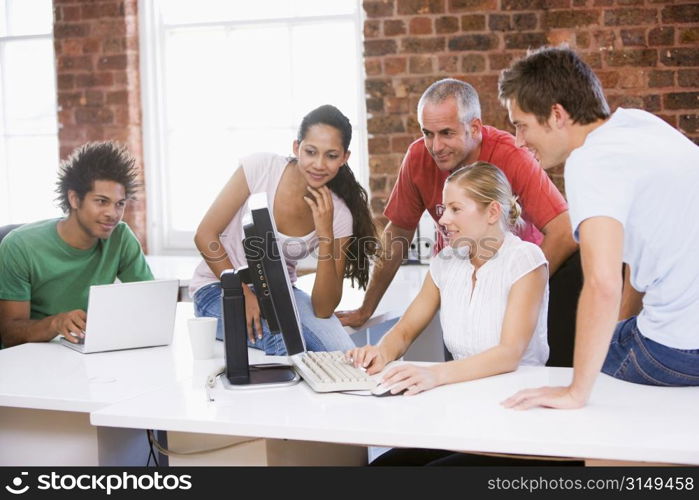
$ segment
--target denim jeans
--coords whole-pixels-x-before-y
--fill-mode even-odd
[[[333,315],[329,318],[319,318],[314,315],[310,296],[293,286],[294,296],[302,327],[302,332],[305,342],[307,351],[346,351],[356,346],[342,326],[338,318]],[[218,341],[223,339],[221,288],[219,281],[200,288],[193,296],[195,316],[218,317],[217,334]],[[267,322],[262,320],[263,334],[262,339],[256,339],[255,343],[248,341],[248,347],[264,350],[267,355],[286,355],[287,351],[281,334],[271,334]]]
[[[602,368],[602,372],[619,379],[639,384],[661,386],[699,386],[699,349],[685,350],[667,347],[643,336],[638,329],[636,323],[636,317],[632,317],[617,324],[606,359]]]

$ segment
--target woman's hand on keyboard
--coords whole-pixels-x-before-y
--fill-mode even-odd
[[[346,352],[346,356],[355,367],[365,368],[367,373],[372,375],[381,371],[389,361],[380,346],[367,345],[362,347],[352,349]]]

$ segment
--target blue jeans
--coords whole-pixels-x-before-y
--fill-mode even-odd
[[[319,318],[314,315],[310,296],[293,286],[294,297],[302,326],[302,332],[305,342],[307,351],[346,351],[356,346],[342,326],[338,318],[333,315],[329,318]],[[223,340],[221,287],[219,281],[200,288],[194,295],[193,299],[195,316],[218,317],[217,334],[217,340]],[[286,355],[287,351],[281,334],[271,334],[267,322],[262,320],[263,334],[262,339],[257,339],[254,344],[249,341],[247,346],[263,350],[269,355]]]
[[[614,333],[606,359],[602,368],[602,372],[618,379],[640,384],[660,386],[699,386],[699,349],[685,350],[667,347],[643,336],[638,329],[636,323],[636,316],[618,323]]]

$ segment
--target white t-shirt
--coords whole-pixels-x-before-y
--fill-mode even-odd
[[[499,344],[510,290],[513,284],[523,276],[542,265],[548,265],[543,253],[537,245],[527,242],[508,232],[498,252],[477,271],[477,282],[474,290],[472,277],[475,269],[463,248],[446,247],[430,261],[430,274],[440,293],[440,319],[445,345],[455,359],[461,359],[478,354]],[[531,341],[521,360],[520,365],[544,365],[548,359],[549,351],[547,340],[547,316],[549,292],[547,283],[536,326]]]
[[[277,189],[288,161],[287,157],[271,153],[256,153],[241,159],[240,163],[243,169],[250,193],[267,193],[268,204],[273,210]],[[310,255],[318,246],[318,239],[315,230],[303,237],[290,237],[278,232],[278,241],[285,258],[291,283],[296,282],[296,268],[298,261]],[[220,237],[229,258],[236,269],[247,266],[242,240],[244,235],[242,224],[243,217],[248,212],[247,201],[230,222]],[[333,192],[333,234],[335,239],[351,236],[353,229],[353,219],[350,211],[342,199]],[[203,259],[196,269],[189,288],[190,296],[207,284],[219,281]]]
[[[605,216],[618,220],[624,227],[623,261],[631,266],[631,284],[637,290],[645,293],[642,311],[637,319],[638,328],[643,335],[661,344],[678,349],[699,349],[699,222],[699,147],[661,119],[645,111],[619,108],[608,121],[589,134],[582,146],[572,152],[566,163],[565,182],[574,236],[578,239],[579,224],[590,217]]]

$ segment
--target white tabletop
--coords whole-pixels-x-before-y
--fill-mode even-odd
[[[605,375],[600,376],[589,404],[584,409],[559,411],[538,409],[521,412],[502,408],[498,403],[519,389],[532,386],[569,384],[573,370],[566,368],[525,367],[513,373],[476,381],[437,388],[413,397],[383,397],[314,393],[304,382],[289,388],[216,392],[216,401],[207,400],[202,374],[159,391],[115,404],[91,414],[92,425],[257,437],[278,438],[393,447],[417,447],[516,454],[692,464],[699,464],[699,388],[666,388],[642,386],[619,381]]]
[[[68,411],[89,412],[115,402],[149,392],[192,376],[193,364],[185,323],[186,319],[193,316],[191,303],[178,303],[174,340],[170,346],[136,349],[102,353],[82,354],[62,345],[55,340],[47,343],[29,343],[14,347],[0,350],[0,406]]]

